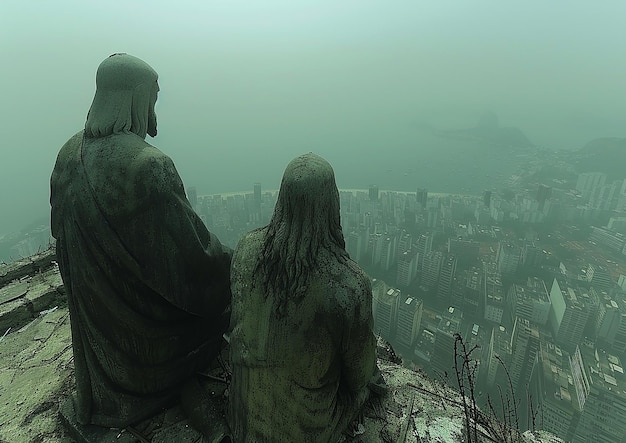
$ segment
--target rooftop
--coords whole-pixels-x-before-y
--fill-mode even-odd
[[[559,281],[558,283],[565,302],[568,308],[574,309],[585,310],[587,309],[591,301],[590,297],[590,292],[586,288],[582,288],[572,285],[567,282]]]
[[[461,319],[457,317],[448,317],[444,316],[440,321],[436,331],[452,336],[456,333],[461,333]]]
[[[548,396],[547,401],[559,403],[560,407],[572,411],[577,411],[579,408],[576,392],[569,362],[569,354],[557,346],[550,342],[541,340],[539,359],[542,368],[544,394]]]
[[[526,285],[520,285],[518,284],[514,285],[517,299],[521,302],[526,301],[533,301],[541,303],[550,303],[550,299],[544,281],[537,277],[529,277],[527,281]]]
[[[620,399],[621,402],[626,402],[626,378],[624,372],[624,367],[620,359],[616,356],[596,347],[591,343],[583,343],[580,347],[581,354],[583,361],[585,371],[590,380],[590,385],[607,394],[611,394]]]

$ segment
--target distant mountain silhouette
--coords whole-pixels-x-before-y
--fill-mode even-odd
[[[610,180],[619,179],[626,177],[626,138],[607,137],[605,138],[598,138],[591,141],[573,155],[573,162],[577,172],[605,172]]]
[[[445,137],[461,138],[462,139],[483,141],[492,144],[504,147],[519,148],[527,148],[535,146],[518,127],[500,127],[497,115],[490,111],[485,113],[480,117],[476,127],[465,129],[438,131],[437,135]]]

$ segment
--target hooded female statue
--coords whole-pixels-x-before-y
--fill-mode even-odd
[[[68,297],[77,388],[75,406],[78,423],[120,428],[150,416],[176,397],[182,384],[219,352],[221,337],[227,325],[225,310],[230,301],[229,274],[231,251],[209,232],[192,208],[185,194],[182,182],[170,158],[145,141],[146,133],[154,137],[157,132],[155,105],[159,89],[157,73],[141,59],[125,54],[115,54],[102,62],[97,71],[95,95],[84,130],[72,137],[60,150],[51,178],[52,233],[57,241],[57,258]]]
[[[239,243],[234,253],[231,271],[232,309],[230,332],[232,378],[229,390],[229,423],[236,442],[275,442],[280,441],[335,442],[355,417],[368,397],[368,384],[375,374],[376,346],[372,328],[372,298],[370,281],[363,271],[348,257],[341,229],[339,197],[331,164],[310,152],[291,161],[285,171],[273,216],[268,226],[248,233]]]

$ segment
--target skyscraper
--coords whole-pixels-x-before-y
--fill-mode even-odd
[[[431,251],[427,253],[424,259],[422,269],[422,285],[428,289],[432,289],[437,287],[440,272],[443,259],[443,254],[438,251]]]
[[[396,285],[403,287],[408,287],[412,283],[415,278],[417,274],[418,266],[418,255],[416,250],[408,250],[410,251],[404,252],[398,261],[398,266],[396,278]]]
[[[623,185],[623,181],[613,181],[615,182],[594,188],[589,200],[589,205],[594,208],[605,210],[613,210],[617,208],[621,198],[621,190]]]
[[[407,295],[408,296],[402,297],[402,301],[398,303],[397,318],[396,343],[406,348],[411,348],[413,345],[417,336],[420,331],[421,320],[423,309],[422,301]]]
[[[372,309],[374,321],[374,332],[381,335],[384,339],[391,342],[395,337],[397,317],[397,310],[398,300],[401,293],[399,289],[390,288],[381,281],[373,282],[373,300]]]
[[[379,189],[377,185],[370,185],[369,188],[369,200],[372,201],[378,201],[379,197]]]
[[[576,350],[572,363],[579,359],[578,363],[571,365],[578,367],[581,373],[577,387],[580,392],[579,398],[582,405],[580,417],[572,438],[572,443],[594,442],[609,443],[626,441],[626,381],[624,377],[624,367],[618,357],[598,348],[592,342],[583,342]]]
[[[492,191],[488,190],[485,190],[483,193],[483,203],[485,207],[489,208],[491,203]]]
[[[525,244],[522,248],[521,253],[521,265],[527,269],[530,269],[538,266],[541,264],[544,257],[544,253],[541,247],[537,246],[534,242],[530,242]]]
[[[510,287],[508,295],[508,300],[510,304],[510,310],[512,318],[519,317],[544,327],[548,322],[551,304],[549,294],[544,282],[540,278],[534,277],[528,277],[526,285],[514,284]]]
[[[346,241],[346,249],[350,256],[354,261],[359,262],[363,255],[363,240],[361,235],[357,231],[353,231],[348,234]]]
[[[420,266],[422,265],[423,261],[427,254],[431,251],[432,247],[433,235],[432,233],[426,233],[428,234],[423,234],[418,238],[417,243],[417,251],[419,255],[418,260]]]
[[[586,275],[588,280],[592,286],[600,290],[607,290],[615,284],[608,271],[606,267],[600,265],[594,264],[590,264],[587,269]]]
[[[456,382],[454,369],[455,363],[455,359],[454,346],[456,333],[461,333],[461,326],[462,312],[457,308],[449,307],[447,312],[444,313],[435,332],[435,339],[434,348],[431,359],[431,368],[437,377],[441,377],[446,383],[452,385]]]
[[[505,295],[501,278],[501,274],[497,270],[496,264],[492,262],[484,264],[485,272],[484,299],[484,318],[499,325],[502,321],[505,308]]]
[[[469,316],[483,316],[482,308],[483,309],[485,281],[484,280],[484,269],[481,267],[471,267],[466,274],[466,285],[464,289],[463,300],[463,305],[462,303],[463,311]]]
[[[426,226],[429,228],[435,228],[439,226],[440,222],[439,218],[440,212],[441,211],[437,208],[429,208],[426,212],[425,216]]]
[[[259,203],[261,202],[261,183],[257,182],[258,183],[254,183],[254,200]]]
[[[509,372],[514,389],[518,392],[525,392],[530,380],[533,368],[536,361],[539,349],[540,337],[538,327],[525,319],[517,317],[514,324],[511,340],[512,357]]]
[[[541,415],[540,427],[567,441],[571,441],[573,429],[577,421],[580,409],[577,392],[578,388],[575,375],[570,364],[570,357],[568,353],[549,341],[541,340],[537,366],[532,378],[531,386],[533,390],[531,399],[533,406],[537,405]]]
[[[384,235],[381,238],[382,246],[381,244],[380,266],[384,271],[388,271],[395,262],[396,260],[396,249],[397,237]]]
[[[549,186],[545,186],[547,185],[540,184],[537,191],[536,199],[538,203],[538,209],[542,211],[547,200],[551,198],[552,192],[552,188]]]
[[[510,336],[505,328],[502,325],[493,327],[490,339],[487,353],[488,357],[486,362],[481,365],[481,369],[487,371],[486,376],[487,386],[491,388],[498,382],[502,381],[501,385],[505,386],[506,379],[503,364],[508,367],[511,357]]]
[[[550,321],[554,338],[556,343],[564,347],[568,352],[573,353],[576,347],[581,341],[586,324],[590,314],[590,309],[588,297],[583,296],[583,292],[563,281],[560,282],[554,279],[550,293],[551,306],[550,315]]]
[[[428,194],[428,193],[427,189],[423,188],[418,188],[416,194],[416,200],[418,204],[418,209],[425,209],[427,204]]]
[[[512,274],[517,271],[521,258],[521,250],[518,246],[508,242],[500,241],[496,257],[499,272],[503,274]]]
[[[592,195],[595,190],[601,187],[605,184],[607,178],[606,174],[598,172],[590,172],[588,173],[583,173],[579,174],[576,185],[576,190],[580,191],[584,199],[589,199]]]
[[[599,343],[613,345],[621,321],[621,312],[620,307],[616,301],[611,298],[608,294],[605,294],[599,302],[598,313],[595,322],[595,332]]]
[[[623,309],[620,316],[620,320],[618,328],[613,343],[612,348],[619,352],[623,355],[626,355],[626,309]]]
[[[452,282],[454,278],[456,271],[456,257],[453,255],[447,255],[443,260],[441,267],[437,295],[437,299],[444,301],[448,301],[451,294]]]
[[[412,235],[403,230],[398,241],[397,254],[399,260],[405,252],[411,250],[412,246]]]

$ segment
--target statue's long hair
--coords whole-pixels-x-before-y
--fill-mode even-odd
[[[154,107],[158,91],[158,75],[148,64],[137,58],[127,54],[114,54],[102,62],[96,75],[96,93],[87,117],[84,134],[88,138],[98,138],[114,134],[133,133],[143,138],[148,134],[156,137],[156,117]]]
[[[307,290],[311,275],[316,268],[318,259],[322,250],[326,250],[340,262],[346,262],[349,258],[345,246],[340,220],[340,201],[332,167],[327,161],[313,153],[309,153],[292,160],[286,168],[282,181],[276,206],[271,220],[266,230],[256,271],[263,276],[263,288],[266,297],[274,297],[274,311],[280,315],[284,313],[288,300],[300,300]]]

